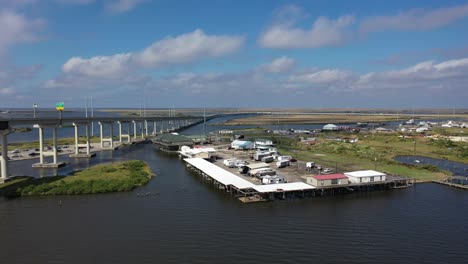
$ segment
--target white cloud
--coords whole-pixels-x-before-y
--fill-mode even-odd
[[[86,59],[79,57],[74,57],[68,60],[62,67],[63,72],[69,74],[77,74],[95,77],[107,77],[111,78],[129,71],[136,68],[154,68],[169,65],[187,63],[206,58],[214,58],[233,53],[242,47],[245,40],[243,36],[213,35],[207,35],[202,30],[198,29],[192,32],[175,37],[170,37],[156,42],[142,51],[118,54],[110,56],[99,56]]]
[[[56,2],[66,4],[72,4],[83,5],[93,3],[96,1],[94,0],[55,0]]]
[[[395,15],[370,17],[363,19],[360,25],[360,30],[363,32],[372,32],[388,30],[428,30],[441,27],[449,24],[461,18],[468,16],[468,4],[455,6],[430,10],[420,9],[413,9],[401,12]]]
[[[275,24],[262,33],[259,39],[260,45],[267,48],[285,49],[300,48],[314,48],[339,45],[346,41],[348,36],[347,33],[355,20],[353,16],[347,15],[333,20],[323,17],[318,17],[310,29],[304,29],[295,27],[294,23],[283,23]]]
[[[62,71],[65,73],[75,73],[88,76],[97,77],[106,77],[111,78],[117,75],[123,74],[130,69],[131,65],[131,60],[132,54],[128,53],[126,54],[119,54],[111,56],[99,56],[88,59],[84,59],[79,57],[73,57],[66,62],[62,67]]]
[[[284,56],[277,58],[267,64],[265,64],[259,67],[260,70],[273,73],[287,72],[288,71],[295,65],[295,60],[291,58]]]
[[[126,12],[136,7],[137,5],[142,3],[144,1],[142,0],[112,0],[114,1],[109,1],[106,6],[106,9],[112,13],[121,13]]]
[[[314,84],[321,84],[342,83],[347,82],[355,78],[352,72],[342,70],[334,69],[325,69],[321,70],[290,76],[290,80],[294,82],[302,82]]]
[[[30,42],[38,40],[37,32],[44,27],[45,21],[40,19],[29,19],[23,15],[12,11],[4,10],[0,10],[0,54],[5,53],[9,46],[19,43]]]
[[[311,70],[313,71],[292,75],[288,81],[297,86],[310,87],[336,92],[347,92],[371,94],[372,95],[390,93],[397,90],[401,97],[410,94],[418,93],[425,96],[431,93],[443,93],[451,91],[456,91],[460,94],[453,96],[468,95],[468,91],[466,88],[468,85],[468,58],[461,58],[463,59],[450,60],[438,63],[431,61],[425,61],[404,69],[378,72],[371,72],[360,75],[354,72],[338,69]]]
[[[15,93],[14,89],[10,87],[5,87],[7,88],[0,88],[0,95],[11,95]]]

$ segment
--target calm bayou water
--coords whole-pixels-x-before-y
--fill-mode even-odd
[[[446,170],[451,172],[457,176],[468,176],[468,163],[457,162],[441,159],[432,158],[421,156],[414,156],[408,155],[410,156],[399,156],[395,157],[395,160],[406,164],[417,165],[421,165],[428,164],[437,166],[440,170]]]
[[[252,204],[242,204],[226,193],[218,190],[189,172],[177,157],[157,152],[152,144],[130,146],[113,152],[101,152],[90,164],[113,160],[142,159],[148,162],[157,175],[149,184],[131,192],[99,195],[45,197],[33,197],[10,200],[0,200],[0,263],[466,263],[468,256],[466,236],[468,219],[468,192],[434,184],[423,184],[407,189],[342,196],[291,200]],[[29,170],[31,161],[12,163],[12,170]],[[140,197],[136,194],[145,192],[159,193],[159,195]],[[74,168],[70,166],[60,169],[58,173],[66,173]],[[53,171],[45,171],[43,175],[57,173]],[[80,166],[88,166],[85,161]]]

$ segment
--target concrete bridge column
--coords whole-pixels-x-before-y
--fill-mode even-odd
[[[114,148],[113,139],[113,126],[114,122],[110,121],[100,121],[102,122],[98,122],[100,126],[101,140],[101,148],[104,149],[104,142],[108,142],[109,144],[109,148],[112,149]],[[108,124],[109,126],[109,130],[110,136],[108,137],[104,137],[103,128],[105,124]]]
[[[102,149],[104,147],[103,140],[103,124],[100,122],[98,122],[98,123],[100,127],[100,143]]]
[[[143,123],[145,122],[141,121],[140,123],[141,133],[141,138],[144,139],[145,138],[144,129],[144,124]]]
[[[131,125],[129,121],[127,124],[127,132],[128,136],[127,141],[129,144],[131,141],[130,127]]]
[[[70,155],[70,157],[75,158],[89,158],[95,156],[95,154],[91,155],[90,150],[90,123],[72,123],[75,128],[75,153]],[[79,139],[80,138],[79,129],[80,126],[85,126],[85,134],[86,143],[82,144],[80,144]],[[81,146],[81,148],[86,148],[86,154],[82,153],[81,154],[79,150]]]
[[[157,133],[157,122],[155,121],[153,121],[153,135],[156,135]]]
[[[145,134],[147,138],[149,136],[148,127],[148,121],[146,120],[144,121],[145,125]]]
[[[47,168],[57,168],[62,166],[66,164],[63,162],[58,162],[58,146],[57,141],[58,133],[57,129],[58,127],[57,123],[52,125],[35,125],[33,126],[39,129],[39,163],[36,163],[31,166],[34,168],[38,167]],[[52,141],[52,149],[49,151],[44,151],[44,129],[48,127],[52,129],[53,138]],[[47,163],[43,160],[45,156],[52,156],[53,162],[51,163]]]
[[[53,156],[53,164],[57,164],[57,127],[54,127],[53,130],[53,145],[52,149],[53,153],[52,152]]]
[[[0,130],[1,137],[2,149],[0,159],[0,165],[1,169],[0,174],[0,183],[1,183],[8,179],[9,172],[8,155],[8,146],[7,135],[11,132],[9,131],[11,130],[8,129],[4,130]]]
[[[114,122],[110,123],[110,146],[113,150],[114,147],[113,140],[113,123]]]
[[[119,142],[122,143],[122,125],[121,121],[117,121],[119,130]]]
[[[88,124],[87,123],[85,127],[86,129],[86,154],[89,155],[90,155],[90,125]]]
[[[79,153],[79,145],[78,147],[79,141],[79,129],[78,125],[74,123],[73,126],[74,124],[75,136],[75,154],[78,155]]]
[[[160,124],[160,133],[162,134],[164,132],[163,128],[164,124],[164,121],[161,121]]]
[[[40,156],[39,163],[42,164],[44,163],[44,128],[42,127],[38,127],[39,131],[39,152]]]
[[[133,126],[134,134],[133,132],[134,141],[136,141],[137,137],[137,126],[136,121],[131,121],[133,122]]]

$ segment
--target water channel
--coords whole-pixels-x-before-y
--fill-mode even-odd
[[[147,161],[157,175],[149,184],[130,192],[95,195],[42,197],[29,197],[10,200],[0,199],[0,263],[260,263],[466,263],[468,256],[466,235],[468,219],[468,195],[466,191],[434,184],[421,184],[408,189],[330,197],[287,200],[253,204],[243,204],[224,192],[216,189],[188,171],[177,157],[156,151],[153,144],[142,144],[125,147],[113,152],[102,152],[88,162],[81,161],[60,169],[59,173],[65,173],[97,163],[115,160],[140,159]],[[12,170],[29,172],[32,161],[12,162]],[[138,193],[157,193],[157,195],[141,197]]]

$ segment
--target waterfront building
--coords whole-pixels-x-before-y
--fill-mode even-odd
[[[349,184],[349,182],[348,177],[343,174],[330,174],[326,175],[317,175],[311,176],[306,179],[307,183],[313,186],[318,187],[324,187],[341,185],[345,185]]]
[[[178,151],[182,146],[186,146],[191,147],[194,145],[193,140],[187,137],[180,135],[176,133],[165,133],[167,134],[162,134],[157,136],[153,141],[155,144],[159,145],[161,149],[168,151]]]
[[[363,171],[345,172],[344,175],[348,177],[350,182],[353,183],[367,183],[372,182],[385,181],[386,179],[386,174],[384,173],[373,170],[361,170]]]

